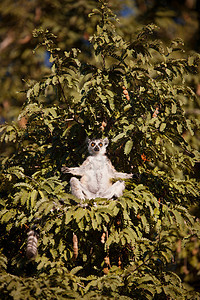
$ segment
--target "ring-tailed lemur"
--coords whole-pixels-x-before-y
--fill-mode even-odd
[[[105,198],[109,199],[122,196],[123,192],[125,188],[125,183],[122,181],[116,181],[113,185],[111,180],[119,178],[122,179],[128,179],[132,177],[132,174],[117,172],[113,166],[111,162],[105,154],[109,142],[108,137],[104,139],[98,139],[88,140],[88,150],[90,154],[80,167],[70,167],[72,168],[64,167],[61,169],[63,173],[70,173],[74,175],[81,176],[80,182],[76,177],[72,177],[70,181],[71,191],[73,195],[82,200],[89,199],[94,199],[97,197]]]

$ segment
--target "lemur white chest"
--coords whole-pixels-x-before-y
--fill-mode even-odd
[[[85,186],[93,193],[103,190],[111,185],[111,177],[109,173],[108,162],[108,160],[106,156],[102,155],[98,155],[94,156],[91,156],[88,158],[89,162],[86,169],[84,174],[81,179],[81,183]]]

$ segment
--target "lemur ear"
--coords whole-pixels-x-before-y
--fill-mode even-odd
[[[106,146],[107,147],[109,143],[109,141],[107,137],[102,141],[104,142],[104,146]]]
[[[90,140],[87,136],[85,141],[88,146],[89,144],[91,140]]]

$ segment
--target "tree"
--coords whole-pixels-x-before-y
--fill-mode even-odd
[[[20,91],[24,90],[24,85],[30,81],[34,81],[40,80],[49,73],[51,64],[49,62],[49,53],[43,48],[38,51],[36,56],[32,54],[37,44],[37,40],[33,38],[32,32],[36,28],[47,28],[54,31],[57,36],[57,46],[63,49],[68,50],[74,47],[79,47],[85,55],[85,59],[89,56],[88,35],[93,33],[96,21],[93,17],[93,25],[88,19],[88,15],[92,9],[96,7],[96,1],[92,0],[85,1],[79,0],[75,2],[70,0],[56,0],[52,2],[48,0],[40,1],[36,0],[30,1],[22,0],[18,1],[6,0],[2,0],[0,4],[0,20],[1,24],[0,35],[0,58],[1,68],[0,72],[1,94],[0,105],[2,106],[4,119],[9,122],[15,120],[25,99]],[[109,1],[113,8],[120,10],[122,6],[121,1]],[[0,120],[2,124],[5,120]]]
[[[189,49],[197,47],[197,41],[195,37],[197,36],[198,26],[199,22],[198,17],[198,1],[194,0],[190,0],[182,1],[177,0],[173,1],[169,0],[159,1],[155,0],[149,1],[140,0],[136,0],[137,5],[139,9],[139,18],[146,24],[152,22],[156,24],[161,27],[161,37],[166,40],[172,39],[178,37],[183,39]]]
[[[147,25],[130,43],[117,33],[117,19],[106,3],[100,1],[100,6],[89,15],[98,19],[96,33],[90,38],[92,53],[91,64],[83,59],[80,52],[74,48],[69,51],[62,51],[56,44],[55,36],[47,30],[35,30],[35,35],[51,54],[50,61],[53,65],[50,73],[41,81],[34,83],[27,91],[27,99],[18,120],[24,117],[28,120],[25,128],[19,127],[14,123],[1,127],[1,143],[8,143],[10,154],[2,155],[0,176],[1,210],[0,214],[1,230],[1,273],[0,282],[1,292],[5,299],[59,299],[66,298],[101,299],[105,298],[144,299],[198,299],[198,292],[185,284],[176,272],[176,255],[181,246],[185,247],[199,236],[199,223],[190,211],[190,207],[197,202],[199,194],[198,184],[192,176],[192,168],[199,155],[198,151],[193,151],[182,135],[186,129],[192,134],[195,121],[186,120],[182,106],[183,98],[195,98],[194,92],[183,84],[184,74],[197,72],[199,57],[193,56],[178,59],[173,56],[181,47],[178,41],[173,41],[170,47],[164,47],[161,41],[155,39],[156,26]],[[118,170],[134,173],[134,178],[126,182],[126,190],[123,196],[115,200],[98,199],[86,200],[87,207],[80,206],[80,201],[70,194],[68,183],[70,178],[61,174],[60,169],[62,165],[72,166],[80,164],[86,156],[84,145],[86,136],[93,137],[107,136],[112,142],[110,148],[109,157]],[[38,254],[34,260],[28,260],[25,256],[27,241],[27,234],[32,228],[38,235]]]

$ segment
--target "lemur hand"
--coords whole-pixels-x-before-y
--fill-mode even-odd
[[[70,168],[69,168],[65,166],[64,165],[61,169],[61,172],[64,173],[70,173]]]

